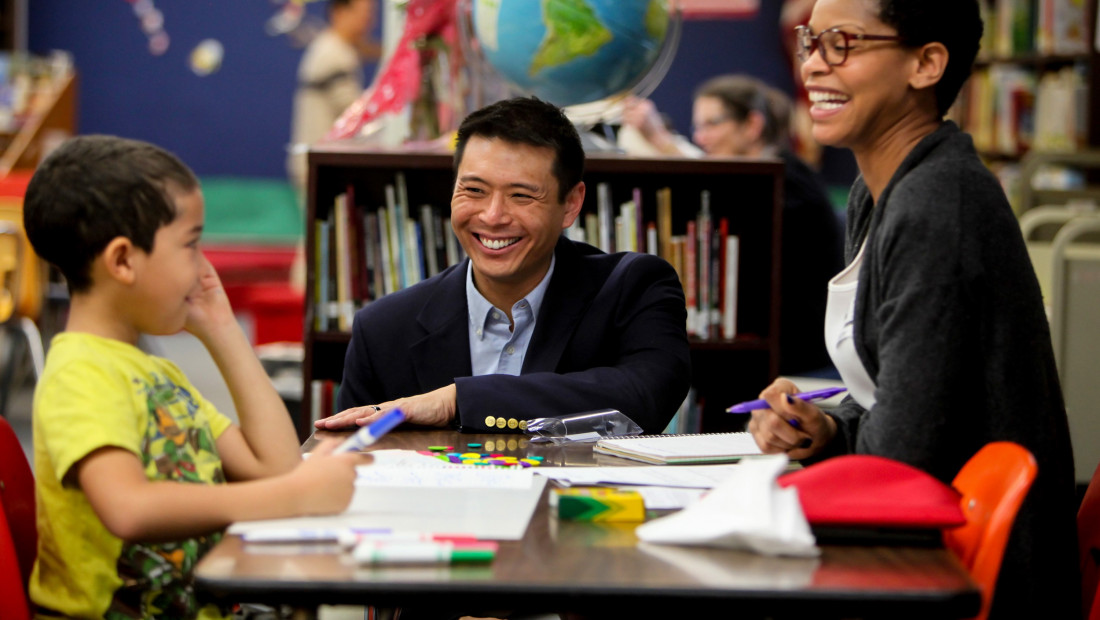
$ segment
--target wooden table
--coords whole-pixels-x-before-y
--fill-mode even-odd
[[[709,615],[722,608],[739,617],[814,615],[815,620],[822,617],[957,618],[971,616],[979,610],[980,592],[954,557],[942,548],[883,546],[826,546],[818,559],[771,558],[744,552],[638,543],[633,524],[604,524],[560,521],[550,516],[544,496],[521,541],[502,542],[496,558],[490,565],[407,567],[356,566],[336,545],[244,546],[238,536],[228,536],[195,567],[195,582],[205,595],[230,600],[299,605],[338,604],[439,606],[452,609],[516,609],[532,607],[607,617]],[[638,464],[624,459],[592,454],[590,444],[564,447],[530,444],[523,435],[465,435],[442,431],[393,431],[373,448],[425,449],[428,445],[450,445],[464,449],[469,441],[484,443],[485,450],[514,455],[542,455],[547,464],[577,466]],[[302,446],[307,452],[319,439],[335,433],[319,431]]]

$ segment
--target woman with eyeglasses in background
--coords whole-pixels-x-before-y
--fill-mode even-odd
[[[969,136],[943,117],[971,71],[983,30],[977,0],[817,0],[809,24],[798,28],[801,75],[810,97],[813,137],[822,144],[851,149],[860,171],[849,197],[844,269],[830,282],[825,331],[827,348],[850,393],[839,406],[827,412],[797,398],[798,386],[781,378],[761,393],[772,409],[755,411],[748,427],[763,450],[810,462],[843,453],[875,454],[912,464],[950,483],[963,464],[986,443],[1005,439],[1025,446],[1038,460],[1038,475],[1016,519],[995,592],[992,617],[1078,618],[1079,614],[1073,462],[1067,422],[1039,288],[1016,221],[998,181],[979,160]]]
[[[706,156],[778,157],[784,164],[780,341],[780,373],[787,375],[805,373],[835,375],[821,333],[821,326],[824,316],[828,281],[842,266],[842,237],[841,228],[824,186],[818,175],[789,148],[790,100],[785,94],[750,76],[730,74],[710,78],[696,89],[693,102],[693,140]],[[648,100],[630,100],[624,110],[624,128],[633,128],[661,153],[700,156],[699,151],[670,132]]]

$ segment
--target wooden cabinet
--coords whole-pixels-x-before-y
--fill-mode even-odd
[[[704,430],[723,430],[744,424],[744,419],[721,412],[732,403],[753,397],[778,373],[779,269],[783,170],[780,160],[716,159],[698,160],[643,158],[598,154],[588,156],[584,178],[587,188],[584,213],[596,212],[597,184],[607,183],[615,206],[632,198],[636,189],[640,192],[644,221],[656,221],[656,192],[668,187],[672,198],[671,221],[673,234],[682,234],[699,209],[701,192],[708,191],[714,221],[727,218],[730,232],[740,240],[737,298],[737,334],[732,339],[692,340],[693,384],[704,403],[703,418]],[[310,150],[306,237],[307,275],[303,377],[307,396],[316,381],[340,381],[350,333],[317,328],[319,311],[324,313],[330,302],[317,298],[322,282],[316,267],[321,243],[316,222],[326,220],[340,196],[349,191],[366,212],[386,204],[386,185],[393,185],[399,172],[404,177],[408,203],[415,214],[425,203],[444,216],[448,213],[453,181],[451,153],[365,150],[354,145],[334,144]],[[310,432],[311,420],[318,415],[309,396],[305,397],[298,431],[305,437]]]

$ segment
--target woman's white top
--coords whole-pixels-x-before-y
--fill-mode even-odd
[[[854,308],[859,281],[858,277],[866,243],[865,241],[855,260],[837,275],[829,281],[825,326],[825,335],[827,351],[850,394],[863,408],[870,410],[875,403],[875,385],[855,350],[853,334]]]

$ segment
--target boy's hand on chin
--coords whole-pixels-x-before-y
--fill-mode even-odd
[[[187,299],[188,313],[184,329],[201,339],[223,325],[236,325],[236,320],[224,289],[216,270],[206,257],[202,256],[202,265],[198,284]]]

